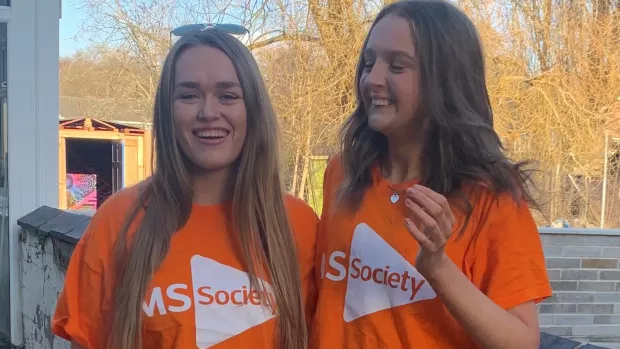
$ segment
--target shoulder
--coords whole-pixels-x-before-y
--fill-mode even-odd
[[[304,250],[313,251],[315,247],[317,237],[319,218],[312,208],[303,200],[291,194],[285,194],[284,200],[290,224],[296,239],[296,241],[300,250]]]
[[[503,245],[521,246],[525,249],[539,250],[540,238],[537,224],[530,209],[528,202],[521,196],[516,196],[509,192],[496,192],[484,186],[478,186],[466,192],[472,206],[472,210],[466,229],[477,246],[479,251]],[[463,217],[459,217],[459,221],[464,222]]]
[[[312,223],[318,221],[318,216],[310,206],[302,199],[291,194],[288,193],[284,195],[284,201],[287,212],[289,216],[289,219],[293,225],[294,224],[299,221],[305,223],[303,224]]]
[[[340,187],[345,177],[344,168],[342,160],[342,155],[340,152],[329,158],[323,178],[323,212],[331,206],[331,203],[336,200],[338,188]]]
[[[96,210],[89,223],[84,234],[78,244],[83,248],[86,255],[89,260],[91,255],[97,256],[97,259],[102,258],[108,253],[104,252],[111,252],[114,245],[129,215],[137,205],[141,193],[145,187],[145,183],[140,183],[133,186],[124,188],[113,194]]]
[[[473,216],[478,218],[490,224],[499,224],[507,220],[513,220],[516,218],[525,218],[533,222],[529,203],[520,195],[514,195],[509,192],[494,192],[488,187],[479,185],[472,189],[468,190],[468,195],[474,207],[474,212]]]
[[[344,168],[342,160],[342,154],[339,152],[334,155],[328,159],[328,161],[325,173],[325,180],[330,182],[335,182],[340,183],[344,178]]]

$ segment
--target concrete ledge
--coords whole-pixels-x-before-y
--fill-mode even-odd
[[[79,241],[91,219],[91,213],[82,214],[69,212],[46,206],[42,206],[18,220],[18,225],[24,229],[40,235],[47,236],[75,245]]]
[[[620,229],[609,229],[587,228],[559,228],[541,227],[538,229],[540,234],[546,234],[572,235],[586,235],[609,236],[620,236]]]
[[[42,206],[18,220],[18,224],[23,228],[36,231],[41,234],[45,234],[70,243],[76,244],[83,234],[95,211],[87,210],[83,211],[69,210],[61,210],[46,206]],[[538,231],[542,234],[557,235],[575,235],[598,236],[620,236],[620,229],[571,228],[560,228],[540,227]]]

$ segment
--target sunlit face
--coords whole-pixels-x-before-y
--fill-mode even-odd
[[[176,139],[183,152],[200,170],[213,171],[228,167],[237,160],[243,147],[247,131],[247,115],[241,86],[235,69],[229,57],[218,49],[205,46],[199,46],[187,50],[180,55],[176,64],[173,98],[173,115]]]
[[[360,79],[363,102],[368,114],[369,126],[374,130],[383,134],[388,137],[399,137],[411,134],[418,105],[419,74],[416,62],[416,51],[409,22],[405,19],[398,16],[388,15],[382,19],[375,25],[370,34],[363,54],[364,66]]]

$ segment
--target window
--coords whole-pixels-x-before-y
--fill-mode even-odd
[[[0,6],[6,6],[10,7],[11,5],[11,1],[9,0],[0,0]],[[5,26],[6,29],[6,23],[2,24]],[[5,31],[6,33],[6,30]]]

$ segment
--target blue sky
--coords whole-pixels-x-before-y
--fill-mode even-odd
[[[62,17],[60,20],[60,28],[59,53],[61,57],[70,55],[74,53],[78,50],[86,47],[86,43],[84,41],[80,41],[76,36],[78,33],[81,25],[85,19],[78,9],[78,0],[62,0]]]
[[[62,0],[62,16],[59,23],[60,24],[59,43],[59,53],[60,57],[66,57],[72,55],[77,51],[88,47],[88,40],[80,39],[79,32],[82,25],[87,19],[87,14],[80,10],[80,7],[83,6],[84,0]],[[212,19],[218,22],[224,22],[234,23],[239,22],[229,14],[226,14]],[[259,35],[261,32],[255,32],[251,35]]]
[[[60,57],[64,57],[72,55],[78,50],[86,48],[88,44],[87,40],[80,40],[79,35],[79,31],[87,16],[83,11],[80,11],[80,7],[83,6],[83,0],[62,0],[62,16],[59,23],[60,24],[59,43],[59,53]],[[235,23],[234,19],[230,22]],[[221,21],[223,18],[217,18]]]

